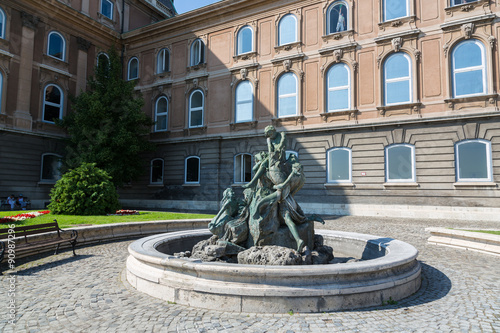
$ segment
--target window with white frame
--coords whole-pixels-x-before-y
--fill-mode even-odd
[[[298,80],[296,74],[289,72],[282,75],[278,80],[278,117],[294,116],[298,114]]]
[[[43,154],[41,164],[42,164],[41,169],[41,178],[40,178],[42,182],[55,182],[61,178],[61,168],[62,164],[61,160],[61,156],[54,154]]]
[[[384,101],[385,105],[391,105],[407,103],[412,103],[412,88],[411,65],[411,59],[406,53],[402,52],[391,54],[384,62],[383,70],[384,82]]]
[[[196,156],[192,156],[185,159],[185,183],[188,184],[198,184],[200,181],[200,158]]]
[[[113,18],[113,9],[114,5],[112,1],[108,0],[101,0],[101,7],[100,11],[102,15],[112,20]]]
[[[486,64],[485,49],[482,43],[475,39],[471,39],[462,41],[453,48],[451,60],[452,62],[452,76],[453,97],[465,97],[486,94],[487,90]]]
[[[63,61],[65,60],[65,49],[66,45],[65,40],[61,34],[57,32],[53,31],[49,33],[48,38],[47,53],[48,55]]]
[[[475,140],[466,140],[458,142],[455,147],[456,177],[457,181],[492,181],[492,165],[491,142],[486,140],[477,139]]]
[[[332,66],[329,70],[327,76],[327,88],[328,86],[327,98],[328,112],[341,111],[350,109],[351,90],[350,83],[350,72],[349,67],[343,63],[339,63]]]
[[[235,122],[245,122],[253,120],[253,86],[251,82],[247,80],[240,82],[237,86],[235,90]]]
[[[386,181],[389,182],[416,182],[415,163],[415,149],[413,145],[407,144],[393,144],[385,148]]]
[[[191,47],[190,62],[190,66],[195,66],[201,64],[205,62],[205,46],[202,40],[201,39],[197,39],[192,43]]]
[[[43,121],[53,123],[54,119],[58,119],[62,118],[64,97],[63,93],[61,88],[54,84],[50,84],[45,87],[44,91],[43,112]]]
[[[348,30],[349,29],[348,12],[348,7],[346,1],[336,1],[329,6],[327,13],[327,34],[331,34]]]
[[[342,147],[334,148],[327,151],[327,183],[348,183],[352,182],[352,152],[350,148]]]
[[[252,177],[252,156],[249,154],[237,154],[234,159],[234,183],[246,183],[251,181]]]
[[[409,16],[410,15],[409,10],[409,0],[383,0],[383,20],[386,21]]]
[[[130,59],[128,65],[128,80],[131,80],[138,79],[139,75],[139,62],[138,58],[134,57]]]
[[[292,14],[287,14],[281,18],[278,28],[279,32],[278,33],[278,45],[283,45],[293,43],[297,41],[297,18]]]
[[[204,107],[204,93],[200,90],[196,90],[191,93],[189,100],[189,128],[203,127]]]
[[[157,59],[157,73],[162,73],[169,72],[170,70],[169,66],[170,56],[168,49],[164,48],[158,52]]]
[[[97,66],[103,69],[107,72],[109,70],[110,62],[109,56],[104,52],[100,52],[97,57]]]
[[[152,184],[163,184],[164,170],[164,160],[159,158],[151,161],[151,168],[150,175],[151,173],[150,182]]]
[[[454,6],[466,4],[467,3],[476,2],[479,0],[450,0],[450,6]]]
[[[165,131],[167,130],[168,110],[168,101],[166,97],[162,96],[157,99],[155,106],[155,130],[156,132]]]
[[[238,55],[248,53],[253,51],[253,31],[251,27],[249,26],[244,26],[238,31],[237,38],[237,53]]]
[[[1,39],[5,39],[6,21],[6,16],[4,11],[0,7],[0,37]]]

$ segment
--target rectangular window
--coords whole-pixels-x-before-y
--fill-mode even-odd
[[[414,146],[405,144],[400,144],[396,145],[391,145],[386,148],[386,182],[416,182],[415,173],[415,157]]]
[[[240,154],[235,157],[235,165],[234,174],[235,180],[234,178],[235,183],[245,183],[250,182],[252,177],[251,174],[252,169],[251,164],[252,156],[249,154]]]
[[[113,2],[112,2],[108,0],[101,0],[101,14],[108,18],[112,20],[113,18]]]

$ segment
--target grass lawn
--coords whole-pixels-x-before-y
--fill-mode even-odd
[[[500,231],[490,230],[466,230],[465,231],[475,232],[488,233],[486,234],[500,235]]]
[[[165,212],[139,211],[140,215],[110,216],[85,216],[63,215],[54,215],[50,213],[21,221],[14,222],[14,224],[18,226],[39,224],[46,223],[51,223],[55,219],[57,220],[60,227],[65,228],[82,224],[88,225],[107,224],[111,223],[132,222],[166,220],[196,219],[205,218],[210,219],[214,217],[214,215],[201,214],[191,214],[181,213]],[[36,212],[36,210],[29,210],[25,211],[0,211],[0,218],[3,217],[32,212]],[[0,224],[0,228],[7,227],[8,222]]]

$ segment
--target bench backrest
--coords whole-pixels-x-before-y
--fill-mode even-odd
[[[57,221],[52,223],[40,224],[36,225],[24,226],[15,226],[14,231],[15,239],[24,238],[25,242],[27,242],[27,236],[45,233],[50,232],[57,231],[59,237],[60,236],[59,227]],[[0,239],[7,239],[12,232],[12,230],[9,234],[9,228],[0,229]]]

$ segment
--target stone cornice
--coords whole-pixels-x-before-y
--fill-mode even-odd
[[[486,22],[494,20],[497,17],[496,14],[491,14],[483,15],[470,17],[453,21],[447,22],[440,25],[441,29],[444,30],[454,29],[458,28],[459,29],[463,24],[472,23]]]

